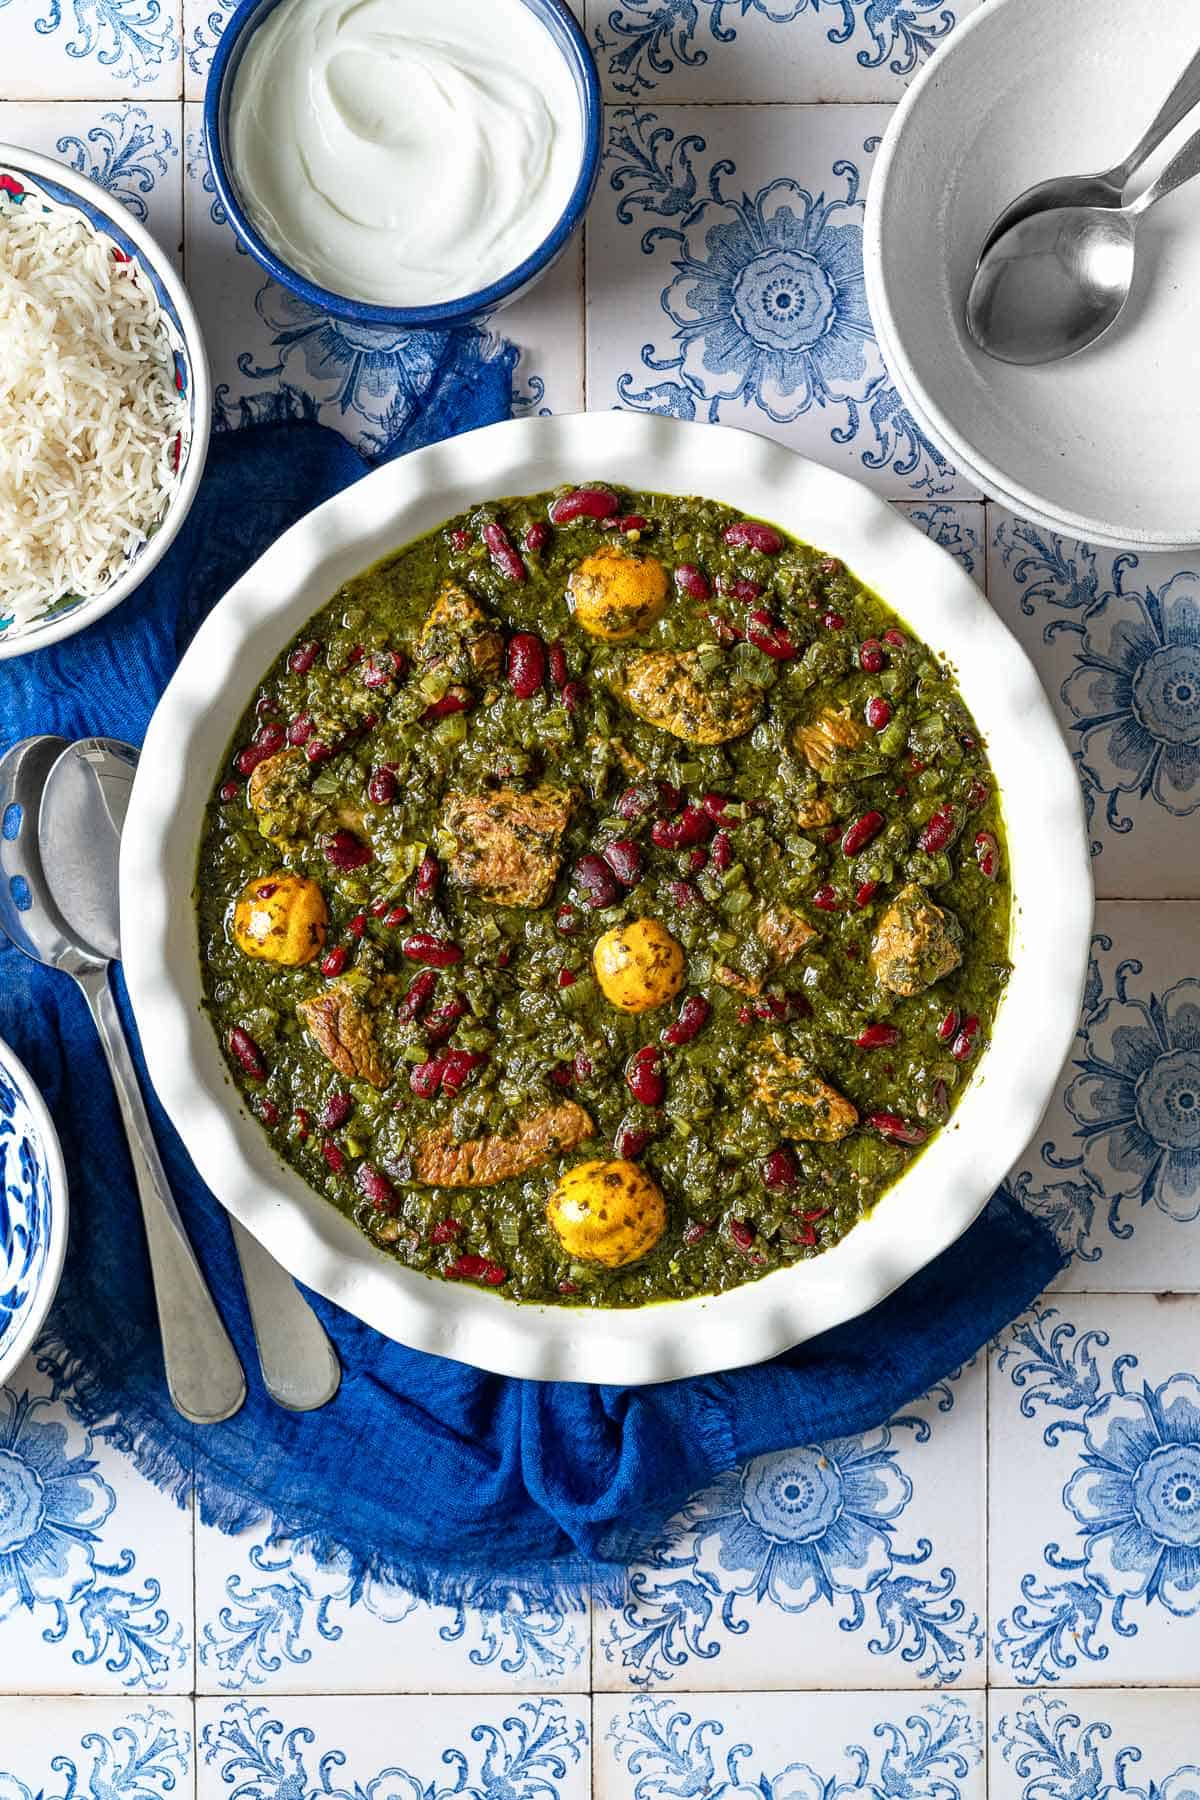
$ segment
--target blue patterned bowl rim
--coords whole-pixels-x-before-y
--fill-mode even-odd
[[[0,1386],[25,1358],[39,1331],[57,1291],[65,1255],[68,1233],[68,1184],[58,1136],[40,1092],[26,1068],[5,1041],[0,1038],[0,1088],[11,1086],[15,1091],[18,1109],[23,1108],[28,1117],[33,1150],[48,1214],[40,1213],[34,1219],[35,1256],[25,1256],[33,1279],[14,1307],[4,1303],[13,1296],[6,1267],[0,1266],[7,1287],[0,1291]],[[7,1182],[0,1189],[0,1253],[4,1247],[4,1239],[19,1230],[30,1233],[29,1212],[18,1197],[19,1189]],[[4,1177],[5,1164],[0,1158],[0,1177]],[[0,1128],[6,1122],[0,1111]]]
[[[79,212],[146,275],[162,309],[178,380],[189,404],[181,456],[181,479],[161,523],[132,559],[126,571],[99,596],[76,600],[13,630],[5,619],[0,601],[0,660],[40,649],[88,626],[127,597],[154,568],[179,530],[195,496],[207,454],[212,407],[208,362],[199,323],[181,280],[149,232],[95,182],[49,157],[0,141],[0,184],[13,177],[24,191],[23,205],[34,197],[43,210],[68,209]]]
[[[208,75],[203,111],[205,143],[216,192],[240,241],[273,279],[320,311],[346,321],[404,329],[443,328],[468,324],[513,301],[544,275],[563,251],[587,211],[599,175],[603,134],[603,109],[597,68],[584,34],[564,0],[521,0],[546,28],[561,53],[574,80],[582,112],[583,150],[579,174],[564,212],[550,234],[525,260],[491,286],[447,302],[417,307],[391,307],[353,300],[308,280],[280,258],[256,230],[243,209],[224,151],[228,105],[236,74],[252,33],[281,0],[241,0],[218,40]]]

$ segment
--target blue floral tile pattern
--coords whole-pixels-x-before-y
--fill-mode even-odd
[[[1040,1304],[1002,1338],[994,1363],[993,1394],[1008,1422],[1003,1453],[1022,1457],[1023,1518],[1047,1533],[1039,1567],[1020,1576],[1018,1597],[994,1579],[992,1614],[996,1679],[1030,1685],[1093,1678],[1088,1667],[1106,1664],[1105,1679],[1120,1680],[1122,1667],[1151,1680],[1157,1667],[1174,1671],[1200,1644],[1200,1376],[1174,1359],[1199,1361],[1196,1302],[1180,1302],[1179,1330],[1151,1331],[1153,1300],[1076,1301],[1069,1317]],[[1004,1516],[1006,1470],[993,1509],[993,1557],[998,1521]],[[1117,1337],[1097,1321],[1113,1313],[1126,1327]],[[1127,1348],[1136,1321],[1145,1357]],[[1040,1431],[1013,1430],[1014,1405],[1018,1420],[1036,1422]],[[1158,1375],[1145,1371],[1152,1357]]]
[[[173,131],[154,122],[144,106],[133,105],[106,109],[97,123],[80,135],[66,134],[57,138],[55,153],[77,172],[88,177],[124,203],[137,219],[144,223],[150,218],[147,199],[160,179],[166,176],[180,154]]]
[[[993,1791],[1025,1800],[1113,1800],[1120,1794],[1132,1800],[1193,1800],[1200,1791],[1200,1741],[1197,1737],[1194,1696],[1160,1696],[1150,1707],[1126,1693],[1032,1696],[1000,1714],[990,1736],[1000,1755],[993,1761]]]
[[[182,1705],[151,1705],[140,1711],[119,1712],[95,1700],[32,1703],[16,1716],[14,1702],[0,1702],[0,1800],[163,1800],[180,1791],[192,1773],[192,1738]]]
[[[45,1285],[54,1276],[51,1261],[55,1201],[48,1167],[34,1117],[14,1079],[0,1061],[0,1366],[7,1367],[22,1356],[21,1345],[29,1340],[48,1301]],[[0,832],[6,831],[9,821],[0,819]]]
[[[0,0],[0,44],[17,79],[6,83],[7,93],[53,97],[102,94],[179,94],[180,22],[176,0],[53,0]]]
[[[866,478],[896,498],[941,498],[958,490],[958,479],[903,406],[883,364],[866,305],[862,256],[863,189],[877,140],[872,108],[854,112],[868,130],[855,141],[843,126],[831,156],[828,127],[803,108],[773,109],[781,129],[762,140],[757,108],[733,108],[720,112],[624,107],[610,110],[602,187],[589,236],[590,304],[596,331],[589,343],[591,404],[611,387],[611,401],[645,412],[750,426]],[[767,156],[772,173],[762,181],[746,165],[761,169]],[[604,330],[608,305],[612,306],[612,333]]]

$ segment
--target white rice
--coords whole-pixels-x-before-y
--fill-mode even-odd
[[[177,482],[176,441],[187,425],[187,405],[175,388],[174,363],[160,308],[148,279],[114,256],[115,243],[71,209],[44,206],[34,193],[17,205],[0,191],[0,618],[26,623],[66,596],[95,597],[111,584],[161,519]]]

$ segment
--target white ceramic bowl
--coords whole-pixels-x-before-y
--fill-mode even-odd
[[[502,1373],[634,1384],[758,1361],[867,1309],[950,1244],[971,1222],[1035,1130],[1076,1027],[1091,919],[1090,867],[1080,793],[1072,764],[1031,664],[957,563],[868,490],[765,439],[726,428],[612,412],[502,423],[411,454],[377,471],[299,521],[231,589],[199,630],[150,725],[124,830],[121,907],[139,925],[126,947],[125,970],[151,1075],[201,1174],[221,1200],[299,1278],[397,1340]],[[229,1079],[215,1034],[203,1010],[193,892],[204,808],[240,714],[275,656],[338,585],[382,556],[481,499],[607,475],[627,486],[705,495],[778,523],[843,560],[956,667],[964,697],[987,738],[1005,809],[1014,895],[1013,973],[989,1048],[950,1122],[871,1214],[829,1253],[719,1296],[630,1310],[518,1306],[491,1292],[427,1278],[386,1257],[278,1157]]]
[[[11,1376],[31,1348],[57,1290],[66,1249],[68,1229],[68,1189],[58,1136],[36,1085],[13,1051],[0,1039],[0,1387]]]
[[[164,250],[126,208],[93,181],[45,155],[0,143],[0,185],[22,191],[21,205],[73,209],[111,238],[152,285],[165,318],[167,335],[188,410],[181,448],[180,478],[163,519],[117,579],[99,595],[49,609],[28,623],[16,624],[5,613],[4,596],[0,593],[0,660],[25,654],[73,635],[112,610],[139,586],[161,559],[181,527],[195,497],[206,458],[210,430],[211,390],[207,358],[199,324],[183,285]]]
[[[909,90],[892,120],[877,159],[868,196],[864,253],[869,304],[885,360],[912,413],[965,476],[1024,515],[1053,529],[1112,546],[1180,550],[1200,545],[1200,490],[1194,472],[1194,428],[1200,413],[1200,357],[1196,350],[1195,295],[1200,289],[1200,182],[1182,189],[1154,209],[1139,232],[1137,280],[1125,317],[1099,345],[1066,362],[1026,370],[987,358],[970,339],[962,316],[980,242],[1004,204],[1048,176],[1107,169],[1135,144],[1200,41],[1196,0],[1158,0],[1138,7],[1122,0],[991,0],[961,25]]]

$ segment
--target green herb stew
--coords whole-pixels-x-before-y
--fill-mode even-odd
[[[284,1158],[389,1253],[426,1274],[489,1285],[515,1300],[618,1307],[724,1290],[825,1250],[852,1229],[950,1115],[983,1050],[1007,978],[1010,904],[1000,812],[983,744],[946,667],[837,560],[713,501],[636,492],[607,484],[479,505],[345,584],[271,667],[241,725],[207,815],[197,886],[207,1001],[237,1085]]]

